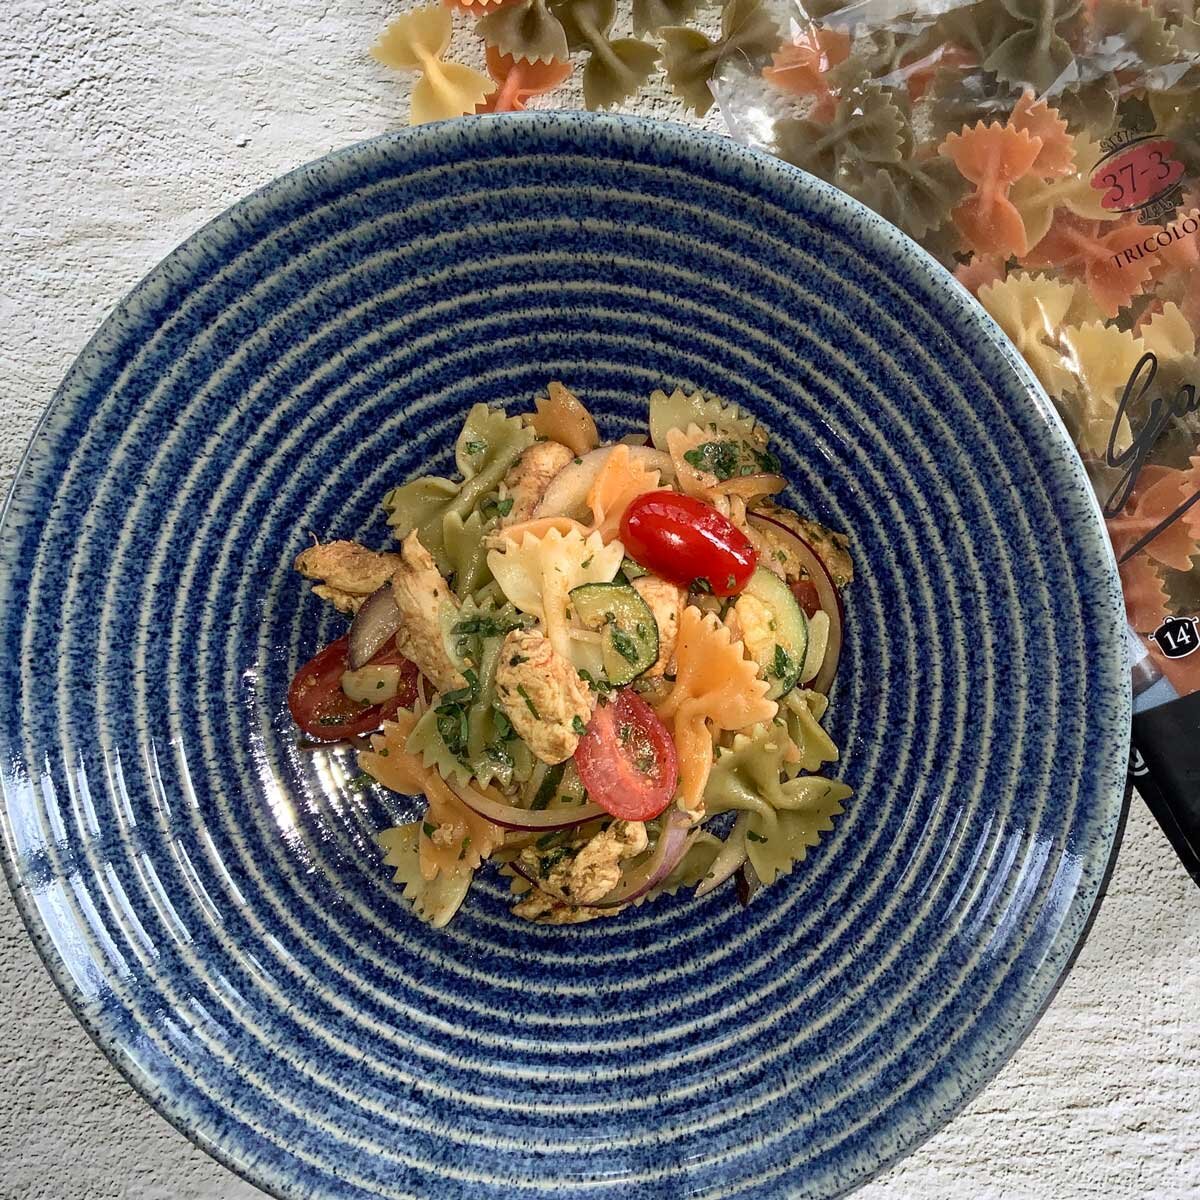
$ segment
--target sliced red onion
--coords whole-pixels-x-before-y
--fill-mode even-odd
[[[844,610],[840,596],[827,569],[819,556],[807,542],[786,525],[775,519],[758,513],[752,513],[747,515],[750,522],[770,525],[774,530],[787,536],[796,555],[816,588],[820,607],[829,616],[830,626],[825,656],[820,670],[810,685],[811,690],[827,695],[835,677],[842,644],[842,632],[844,620]]]
[[[736,878],[737,895],[742,907],[747,907],[762,884],[756,872],[750,862],[745,862]]]
[[[541,890],[538,886],[538,882],[534,875],[529,872],[522,864],[517,857],[508,861],[503,864],[511,869],[515,874],[531,884],[535,890]],[[560,899],[556,895],[554,899]]]
[[[600,900],[591,903],[586,907],[607,908],[621,906],[635,901],[663,882],[680,862],[687,850],[693,826],[690,817],[677,807],[672,807],[668,812],[654,851],[646,861],[625,875],[615,889]]]
[[[401,614],[394,600],[390,583],[386,583],[370,595],[360,607],[349,630],[348,663],[350,669],[356,670],[367,664],[390,638],[394,637],[402,623]]]
[[[461,801],[477,815],[501,827],[509,830],[546,832],[574,827],[608,814],[598,805],[591,803],[566,811],[562,807],[542,810],[526,810],[497,802],[468,786],[451,781],[449,785]]]

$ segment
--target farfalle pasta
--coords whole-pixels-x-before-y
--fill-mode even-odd
[[[500,54],[532,62],[547,62],[568,60],[569,52],[565,30],[557,17],[552,14],[545,0],[518,0],[499,7],[498,11],[490,12],[478,21],[476,29],[488,46]]]
[[[603,109],[613,107],[636,94],[647,80],[660,55],[656,46],[639,38],[610,38],[609,34],[617,14],[616,0],[560,0],[552,9],[562,23],[570,51],[586,51],[587,59],[583,71],[583,87],[585,102],[590,109]]]
[[[621,521],[630,504],[639,496],[660,488],[660,472],[633,457],[628,446],[617,445],[601,468],[587,495],[587,502],[593,517],[593,530],[607,544],[618,537]]]
[[[398,18],[385,30],[372,50],[373,57],[383,64],[396,70],[419,72],[421,77],[412,90],[411,122],[415,124],[472,113],[493,89],[492,81],[473,68],[442,60],[452,37],[452,14],[443,6],[433,6],[408,13]]]
[[[1073,283],[1018,272],[980,287],[977,292],[979,300],[1021,352],[1049,393],[1058,395],[1066,389],[1072,377],[1058,339],[1075,299],[1077,286]]]
[[[699,0],[631,0],[631,11],[633,31],[637,35],[656,34],[667,26],[676,26],[692,17],[699,6]]]
[[[778,26],[762,0],[725,0],[721,15],[721,34],[716,40],[695,29],[673,26],[659,30],[663,45],[663,63],[667,80],[688,109],[699,115],[706,113],[713,104],[713,95],[709,85],[720,64],[732,56],[740,56],[751,61],[770,54],[779,40]]]
[[[1027,234],[1021,214],[1009,195],[1013,184],[1031,173],[1042,149],[1042,139],[1009,124],[979,124],[958,134],[949,134],[938,150],[953,162],[961,175],[974,187],[974,191],[951,211],[951,217],[971,249],[978,253],[1002,256],[1023,255],[1028,251]]]
[[[576,394],[554,381],[532,411],[518,416],[475,405],[454,445],[454,475],[418,477],[387,492],[383,505],[400,554],[337,541],[337,559],[367,564],[375,591],[361,599],[349,630],[296,672],[287,702],[310,747],[356,738],[363,779],[425,803],[420,815],[378,835],[385,862],[417,917],[441,927],[466,902],[474,876],[491,860],[511,879],[516,917],[559,925],[591,920],[691,887],[702,897],[738,872],[747,887],[769,884],[802,861],[851,793],[826,773],[839,751],[823,724],[841,640],[842,605],[836,595],[854,576],[847,539],[771,501],[784,482],[766,431],[737,406],[694,389],[655,390],[649,401],[649,438],[600,445],[596,422]],[[310,550],[298,563],[311,578],[318,565]],[[532,479],[538,503],[524,502]]]
[[[488,564],[506,598],[520,611],[532,615],[557,653],[571,662],[585,655],[581,647],[595,644],[581,637],[589,630],[573,628],[570,619],[571,591],[586,584],[611,583],[620,568],[624,555],[621,543],[613,541],[606,545],[598,532],[584,536],[575,529],[564,535],[555,528],[540,537],[526,531],[519,541],[507,540],[503,548],[491,550]]]
[[[572,64],[568,61],[531,61],[500,52],[494,45],[486,48],[486,61],[489,75],[496,85],[496,90],[477,108],[477,112],[499,112],[522,111],[529,99],[551,91],[563,83],[572,73]]]
[[[1071,377],[1061,408],[1076,433],[1076,444],[1088,454],[1106,455],[1110,440],[1115,451],[1124,452],[1133,438],[1128,416],[1119,411],[1125,385],[1134,367],[1146,352],[1145,343],[1128,332],[1097,321],[1063,329],[1061,339]]]
[[[702,812],[703,794],[713,756],[716,735],[773,719],[778,705],[765,697],[769,687],[754,660],[746,654],[742,643],[732,640],[729,630],[712,615],[689,605],[683,612],[676,651],[677,670],[674,686],[658,707],[659,716],[672,723],[680,762],[680,793],[683,806],[693,814]]]

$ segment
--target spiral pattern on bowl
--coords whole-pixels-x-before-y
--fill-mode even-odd
[[[1052,993],[1090,916],[1119,824],[1128,721],[1116,576],[1083,474],[1037,386],[975,303],[899,233],[821,183],[724,141],[632,119],[539,114],[439,125],[362,144],[302,168],[237,205],[178,249],[119,307],[75,365],[32,444],[4,517],[2,721],[7,871],[32,934],[86,1027],[147,1097],[199,1143],[264,1188],[289,1197],[828,1197],[857,1184],[943,1122],[999,1067]],[[351,754],[298,751],[283,700],[294,667],[345,627],[288,568],[312,534],[387,544],[379,497],[416,471],[452,472],[452,440],[469,405],[482,400],[520,411],[554,377],[582,394],[610,437],[645,428],[645,399],[655,387],[698,386],[744,405],[770,428],[796,505],[850,534],[859,576],[847,592],[847,643],[829,721],[853,795],[835,828],[791,874],[742,909],[728,886],[699,901],[681,894],[589,926],[535,928],[508,915],[506,881],[486,872],[447,931],[421,926],[391,883],[372,834],[418,811],[412,800],[354,786]]]

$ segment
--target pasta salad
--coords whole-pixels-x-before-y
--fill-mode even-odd
[[[377,551],[347,540],[314,544],[295,560],[317,594],[354,618],[348,632],[299,669],[288,692],[289,711],[312,746],[352,741],[365,776],[396,792],[426,798],[423,818],[382,832],[378,840],[417,916],[443,927],[461,906],[476,872],[490,859],[511,881],[515,916],[559,925],[605,917],[686,886],[701,897],[733,877],[742,896],[792,870],[840,811],[851,789],[820,772],[839,752],[821,724],[841,645],[841,591],[853,577],[847,539],[775,502],[786,484],[764,429],[742,410],[700,393],[656,391],[649,399],[649,432],[604,445],[587,407],[562,384],[552,382],[531,413],[513,416],[478,403],[470,411],[455,446],[456,480],[425,474],[392,490],[382,502],[400,549]]]

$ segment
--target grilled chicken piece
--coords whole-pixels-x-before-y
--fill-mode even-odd
[[[525,450],[505,475],[502,494],[514,501],[511,509],[501,522],[504,527],[530,519],[548,484],[575,456],[569,448],[554,441],[536,442]]]
[[[402,542],[401,561],[391,576],[392,595],[403,619],[395,640],[400,653],[409,658],[441,693],[464,687],[466,680],[449,658],[443,641],[441,614],[447,604],[458,610],[459,603],[414,529]]]
[[[654,678],[669,673],[678,639],[679,625],[687,593],[670,582],[654,576],[648,575],[633,580],[632,585],[651,610],[658,628],[659,654],[654,664],[643,674],[642,678]]]
[[[515,730],[540,760],[549,764],[564,762],[574,754],[583,728],[590,719],[594,702],[592,694],[568,659],[557,652],[540,631],[516,629],[508,633],[501,648],[496,674],[497,699]]]
[[[318,581],[312,589],[315,594],[330,602],[340,611],[354,614],[369,595],[385,584],[401,561],[401,555],[394,552],[377,552],[349,540],[336,540],[326,543],[318,543],[302,551],[294,561],[294,568],[307,578]]]

